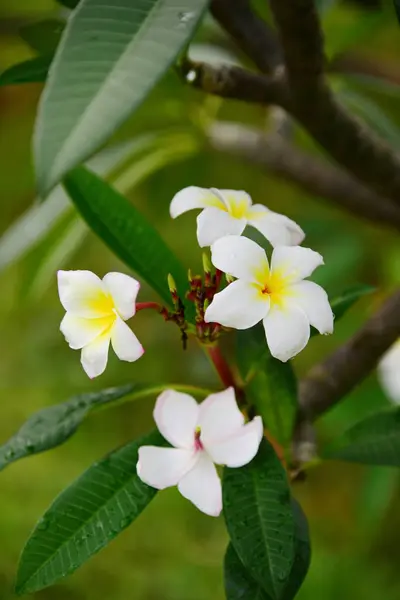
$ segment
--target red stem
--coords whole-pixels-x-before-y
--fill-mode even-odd
[[[136,312],[137,312],[144,309],[154,309],[158,311],[159,313],[161,310],[161,305],[155,302],[145,302],[141,303],[137,303],[136,306]]]
[[[235,391],[237,389],[232,372],[229,366],[223,357],[219,347],[217,346],[208,346],[207,351],[211,360],[212,361],[221,380],[223,384],[227,387],[234,387]]]

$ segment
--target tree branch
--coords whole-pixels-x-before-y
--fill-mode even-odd
[[[218,122],[212,125],[208,132],[208,138],[213,149],[228,153],[252,164],[265,168],[276,176],[280,177],[297,185],[314,196],[329,200],[349,212],[359,217],[400,230],[400,208],[387,199],[371,191],[341,169],[324,161],[317,157],[306,154],[295,147],[282,136],[278,134],[269,134],[234,123]]]

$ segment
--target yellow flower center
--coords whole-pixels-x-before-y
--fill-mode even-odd
[[[93,310],[101,316],[113,316],[115,319],[115,307],[114,302],[112,296],[100,291],[89,299],[88,303],[91,309]]]
[[[257,290],[261,298],[269,297],[271,305],[276,305],[282,307],[287,298],[293,295],[293,291],[289,285],[291,278],[286,275],[281,271],[276,271],[272,273],[271,272],[266,264],[263,268],[256,270],[254,274],[256,281],[253,285]]]
[[[247,198],[239,199],[239,200],[235,197],[226,193],[225,197],[227,205],[223,200],[216,192],[212,192],[207,198],[207,202],[208,206],[217,208],[229,214],[233,217],[239,219],[248,217],[248,212],[249,208]]]

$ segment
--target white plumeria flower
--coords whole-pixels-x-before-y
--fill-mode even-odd
[[[378,373],[381,384],[389,398],[396,404],[400,404],[400,340],[398,340],[385,354],[381,360],[378,367]]]
[[[299,245],[305,237],[303,230],[293,221],[287,217],[269,210],[266,206],[259,204],[252,204],[251,196],[244,191],[209,189],[191,186],[182,190],[175,195],[170,206],[170,216],[175,218],[192,209],[204,209],[197,218],[197,236],[200,247],[211,246],[217,239],[229,235],[241,235],[247,225],[253,226],[265,236],[272,246],[281,245]]]
[[[213,394],[199,405],[190,395],[167,389],[158,397],[154,412],[154,418],[158,428],[163,436],[174,448],[144,446],[139,449],[139,459],[137,465],[137,473],[143,482],[158,489],[163,489],[177,485],[180,493],[202,511],[211,516],[218,516],[222,509],[222,492],[221,483],[214,463],[231,467],[240,467],[250,462],[256,455],[263,436],[263,427],[261,417],[257,416],[247,424],[237,405],[233,388],[229,388],[222,392]]]
[[[218,323],[224,326],[239,329],[247,329],[263,321],[267,342],[272,355],[285,362],[301,351],[306,345],[310,336],[310,325],[314,326],[320,333],[327,334],[333,332],[333,315],[326,292],[318,284],[302,280],[311,275],[315,268],[324,263],[322,256],[308,248],[279,246],[273,250],[270,268],[265,251],[257,244],[248,238],[237,236],[228,236],[220,239],[212,245],[212,261],[215,267],[238,279],[215,295],[205,314],[205,321]]]
[[[102,280],[92,272],[83,270],[71,271],[60,270],[58,274],[58,288],[60,300],[66,312],[59,328],[72,349],[81,349],[81,363],[88,376],[93,378],[103,373],[106,367],[110,340],[117,356],[122,360],[130,362],[135,361],[143,355],[144,350],[137,338],[124,321],[132,317],[136,311],[136,299],[140,286],[139,282],[127,275],[114,272],[108,273]]]

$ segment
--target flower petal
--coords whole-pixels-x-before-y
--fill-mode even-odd
[[[110,272],[104,276],[103,281],[114,302],[115,307],[121,318],[124,320],[131,318],[136,313],[136,300],[140,287],[140,283],[136,280],[128,275],[116,272]]]
[[[210,207],[203,210],[197,218],[197,237],[200,247],[206,247],[211,246],[214,242],[222,237],[230,235],[239,235],[244,231],[247,221],[243,218],[241,219],[235,218],[228,213],[219,209],[219,208]]]
[[[232,435],[241,429],[244,423],[244,417],[238,407],[233,386],[223,391],[211,395],[199,405],[199,412],[198,425],[201,429],[201,441],[207,448],[213,441],[223,439]]]
[[[206,449],[208,453],[216,464],[225,465],[229,467],[240,467],[248,463],[254,458],[258,451],[259,446],[263,437],[263,426],[261,416],[256,416],[252,421],[241,427],[239,431],[227,439],[208,445]]]
[[[174,446],[181,448],[194,448],[194,439],[195,429],[197,425],[199,412],[199,407],[197,403],[190,395],[172,390],[165,390],[157,399],[153,415],[158,428],[163,437]]]
[[[80,349],[90,343],[112,325],[114,321],[115,316],[92,319],[88,319],[74,316],[67,312],[64,317],[60,325],[60,329],[71,349]]]
[[[378,367],[378,373],[381,384],[390,399],[397,404],[400,404],[400,342],[397,342],[387,351],[381,360]]]
[[[189,500],[200,510],[208,515],[218,517],[222,510],[222,486],[215,467],[213,463],[205,453],[200,453],[196,465],[179,481],[178,488],[180,492],[185,498]]]
[[[88,376],[91,378],[97,377],[103,373],[107,364],[110,339],[110,329],[107,329],[104,333],[97,337],[94,341],[83,347],[81,354],[81,362],[84,369]]]
[[[304,248],[299,246],[279,246],[274,249],[271,260],[271,272],[275,275],[278,271],[280,276],[286,278],[293,283],[301,280],[311,275],[316,268],[324,263],[323,258],[320,254],[308,248]]]
[[[323,288],[315,283],[310,281],[303,281],[293,285],[289,288],[291,292],[295,294],[292,299],[306,314],[311,325],[317,329],[322,334],[328,334],[333,332],[333,322],[334,316],[330,306],[327,294]]]
[[[211,259],[214,266],[222,271],[240,279],[251,282],[256,281],[258,272],[269,272],[269,267],[267,258],[264,250],[255,242],[245,237],[230,235],[218,240],[212,245],[211,250],[212,255]]]
[[[270,303],[270,299],[268,295],[263,295],[255,285],[241,280],[237,280],[230,284],[222,291],[216,294],[211,303],[206,310],[204,318],[205,322],[215,322],[227,327],[231,327],[237,329],[246,329],[255,325],[265,317],[269,309]]]
[[[263,321],[265,331],[268,345],[272,356],[284,362],[285,362],[300,352],[306,345],[309,339],[310,333],[310,328],[307,316],[304,311],[292,303],[287,301],[281,306],[275,305],[271,307],[270,311]]]
[[[120,360],[129,362],[133,362],[140,358],[144,353],[144,349],[136,336],[125,322],[117,316],[111,333],[111,342],[115,353]]]
[[[66,271],[60,270],[58,273],[58,288],[60,300],[66,311],[78,317],[89,318],[96,318],[112,314],[114,306],[112,299],[108,294],[103,283],[98,276],[91,272],[83,270],[73,271]]]
[[[226,210],[225,204],[220,197],[211,190],[194,186],[190,186],[183,189],[176,194],[172,200],[170,206],[170,214],[173,219],[188,211],[195,209],[200,209],[212,206],[219,208],[222,210]]]
[[[256,204],[249,210],[249,223],[265,236],[272,246],[285,245],[290,246],[299,244],[303,241],[305,234],[298,224],[284,215],[271,211],[262,205]]]
[[[223,189],[221,190],[215,190],[221,195],[228,210],[231,215],[237,218],[247,218],[252,202],[251,196],[247,192],[240,190]]]
[[[195,453],[187,450],[172,448],[163,448],[152,446],[143,446],[139,448],[138,454],[137,473],[140,479],[145,483],[150,486],[160,490],[177,485],[183,476],[192,468],[196,458]]]

